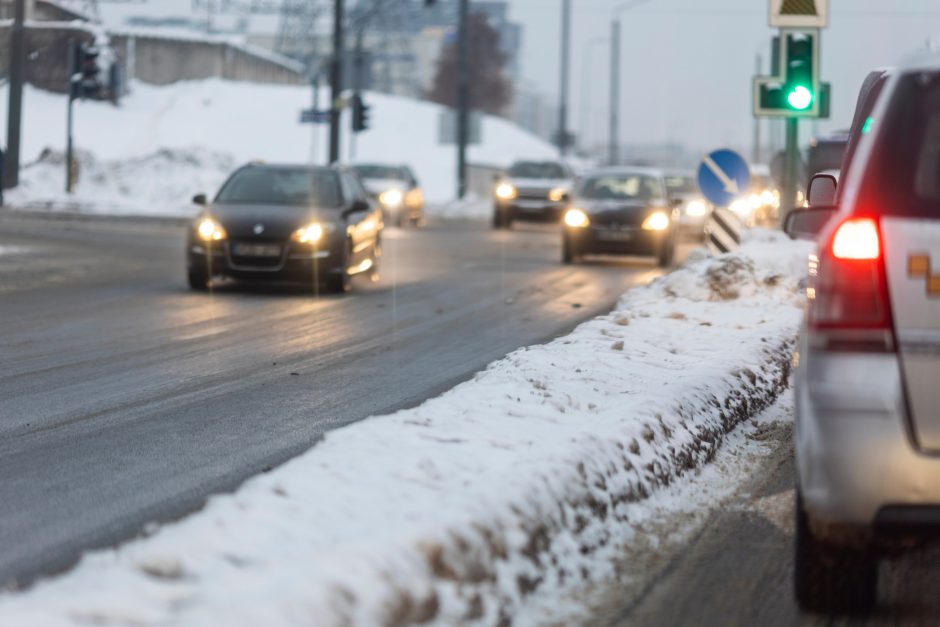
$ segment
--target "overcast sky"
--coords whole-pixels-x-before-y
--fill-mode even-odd
[[[659,142],[675,138],[701,148],[723,145],[750,146],[752,132],[751,83],[757,53],[764,55],[765,69],[769,62],[770,40],[774,31],[767,26],[768,0],[651,0],[646,4],[622,13],[623,86],[622,127],[625,142]],[[869,69],[892,64],[932,36],[940,36],[940,0],[831,0],[831,26],[822,33],[822,77],[833,84],[833,119],[819,129],[848,127],[859,87]],[[610,21],[614,8],[625,4],[624,0],[573,0],[571,117],[568,125],[576,129],[585,124],[580,107],[584,95],[589,100],[587,124],[590,135],[601,141],[607,125]],[[525,78],[547,93],[559,94],[559,49],[561,0],[510,0],[513,18],[525,26],[522,66]],[[804,136],[812,131],[812,125],[805,124]]]

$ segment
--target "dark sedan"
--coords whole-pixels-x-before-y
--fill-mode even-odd
[[[302,282],[339,292],[348,291],[352,275],[367,273],[377,279],[382,227],[381,212],[373,203],[355,175],[342,168],[251,164],[240,168],[230,176],[210,205],[203,194],[194,198],[195,203],[206,206],[189,230],[186,252],[189,286],[195,290],[205,290],[216,276],[236,279]]]
[[[563,237],[563,263],[573,263],[583,256],[592,254],[654,256],[663,268],[671,264],[674,256],[679,216],[674,203],[669,202],[663,174],[657,170],[620,168],[596,171],[581,179],[575,189],[570,206],[564,214]]]

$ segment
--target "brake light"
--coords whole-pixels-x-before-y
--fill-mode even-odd
[[[837,230],[833,239],[832,248],[832,254],[836,259],[875,260],[880,258],[881,250],[879,232],[874,220],[867,217],[845,221]]]
[[[852,218],[839,225],[828,244],[822,250],[810,278],[809,327],[813,343],[832,350],[893,351],[894,343],[891,316],[878,222],[871,218]]]

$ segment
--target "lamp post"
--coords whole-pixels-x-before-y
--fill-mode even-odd
[[[621,54],[620,48],[621,38],[621,29],[620,14],[628,10],[647,3],[653,0],[630,0],[619,5],[612,11],[611,38],[610,116],[609,125],[609,149],[608,160],[612,166],[619,162],[620,116],[620,78],[621,72],[620,68]]]
[[[581,122],[579,131],[579,135],[582,141],[582,149],[588,147],[583,142],[587,142],[590,115],[589,114],[590,90],[587,88],[591,84],[589,80],[586,87],[583,83],[586,81],[593,63],[593,53],[597,47],[608,43],[609,39],[605,37],[597,37],[588,41],[585,47],[582,72],[581,99],[580,107],[581,111]]]

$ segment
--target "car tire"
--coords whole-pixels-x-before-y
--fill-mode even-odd
[[[805,610],[824,613],[840,613],[858,615],[870,613],[877,603],[877,592],[878,560],[870,551],[833,546],[813,537],[801,499],[797,497],[794,574],[795,596],[800,607]]]
[[[207,291],[209,287],[210,279],[207,273],[204,269],[193,267],[188,270],[187,275],[189,288],[194,291],[198,291],[202,292]]]
[[[327,291],[334,293],[343,293],[348,292],[351,288],[351,277],[348,270],[349,259],[351,255],[351,242],[347,241],[344,250],[342,259],[340,261],[338,272],[332,272],[327,275],[325,282]]]
[[[562,245],[562,264],[569,265],[576,263],[579,257],[574,244],[569,237],[564,237]]]
[[[499,230],[511,228],[512,221],[508,209],[501,209],[498,207],[494,208],[493,221],[493,228]]]
[[[658,255],[657,258],[658,265],[663,268],[669,268],[673,263],[675,255],[675,239],[672,238],[666,242],[665,242]]]

